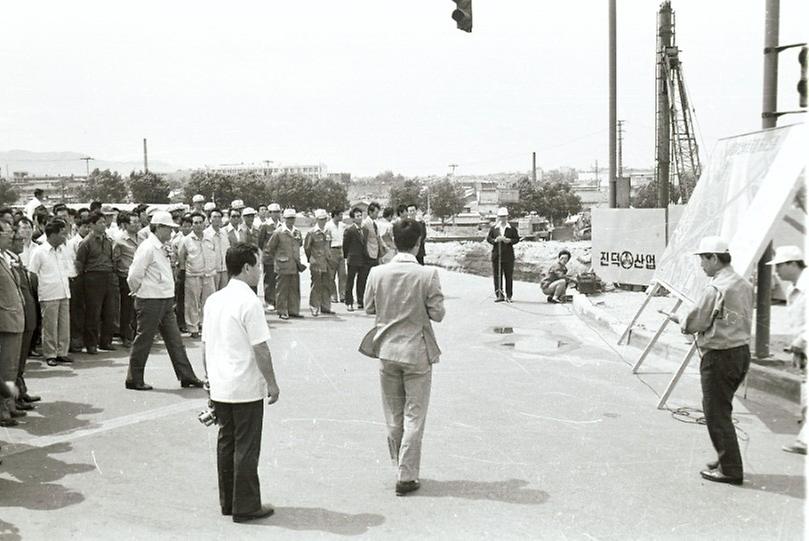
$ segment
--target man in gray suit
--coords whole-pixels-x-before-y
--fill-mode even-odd
[[[388,440],[391,457],[397,468],[396,496],[402,496],[419,488],[419,469],[423,434],[430,394],[432,364],[438,362],[440,351],[430,321],[440,322],[445,314],[438,270],[433,267],[422,267],[415,258],[420,246],[421,228],[414,220],[404,219],[393,226],[394,241],[398,252],[390,263],[371,269],[364,295],[364,306],[368,314],[376,314],[375,327],[364,336],[359,351],[368,356],[380,359],[380,377],[384,409],[388,431]]]

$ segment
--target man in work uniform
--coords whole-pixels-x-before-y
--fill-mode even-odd
[[[695,254],[699,256],[702,269],[711,279],[698,302],[682,320],[675,314],[666,314],[670,319],[679,323],[684,334],[696,334],[696,344],[701,357],[700,370],[705,420],[708,432],[718,457],[717,461],[709,463],[707,469],[700,472],[702,477],[709,481],[741,485],[743,481],[743,466],[734,424],[732,418],[732,403],[735,392],[744,379],[750,364],[750,349],[753,291],[751,284],[732,269],[728,243],[718,236],[703,237]]]
[[[222,226],[222,211],[218,209],[212,209],[209,215],[210,225],[204,230],[204,238],[210,240],[214,247],[215,255],[215,287],[217,291],[223,289],[227,283],[228,275],[226,265],[226,253],[230,245],[228,238],[227,233]]]
[[[296,210],[289,208],[283,212],[284,222],[275,231],[267,244],[268,255],[273,259],[274,269],[277,276],[277,286],[275,306],[280,318],[285,320],[291,317],[300,318],[300,289],[300,281],[299,274],[305,267],[300,262],[300,249],[302,245],[302,237],[300,232],[294,225],[296,217]]]
[[[276,298],[276,276],[273,259],[267,252],[267,244],[275,231],[281,224],[281,210],[280,205],[276,203],[271,203],[268,209],[269,213],[269,217],[263,225],[259,228],[258,242],[259,247],[262,252],[263,282],[265,302],[268,306],[275,306]]]
[[[205,201],[205,197],[200,194],[195,194],[192,199],[192,212],[198,212],[202,213],[204,210]]]
[[[330,302],[331,290],[329,282],[329,262],[331,237],[325,226],[328,219],[328,213],[323,209],[317,209],[315,213],[316,225],[307,233],[304,244],[304,248],[310,268],[311,278],[311,285],[309,299],[310,310],[313,316],[317,317],[319,313],[332,314]]]

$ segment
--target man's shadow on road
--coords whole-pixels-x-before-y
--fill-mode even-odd
[[[744,483],[741,488],[756,490],[769,493],[782,495],[798,499],[805,499],[805,477],[801,476],[794,476],[778,474],[758,474],[744,473]]]
[[[385,522],[385,516],[367,513],[355,514],[345,513],[319,508],[293,507],[276,507],[273,515],[265,520],[255,522],[256,525],[271,526],[298,531],[320,531],[337,535],[362,535],[367,533],[371,528],[380,526]]]
[[[545,503],[549,497],[548,493],[541,490],[525,488],[529,483],[523,480],[511,479],[504,481],[485,482],[464,480],[444,481],[422,479],[420,489],[407,497],[451,497],[475,500],[486,500],[523,505],[539,505]]]

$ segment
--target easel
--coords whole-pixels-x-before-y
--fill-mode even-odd
[[[684,300],[692,301],[686,297],[677,293],[674,289],[659,281],[653,281],[642,304],[618,340],[619,346],[626,337],[627,345],[631,336],[631,330],[653,297],[662,289],[667,290],[678,298],[671,309],[671,313],[677,312]],[[696,348],[696,343],[690,347],[676,372],[672,378],[657,405],[657,409],[664,409],[666,402],[685,371]],[[632,368],[632,373],[637,374],[640,367],[670,322],[669,318],[665,317],[662,322]]]

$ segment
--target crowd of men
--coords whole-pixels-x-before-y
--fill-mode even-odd
[[[311,276],[309,307],[312,316],[334,314],[333,303],[344,303],[347,311],[362,309],[366,281],[371,268],[391,260],[396,252],[392,236],[392,223],[408,216],[415,220],[418,210],[414,204],[383,211],[377,203],[369,204],[366,216],[360,208],[351,208],[346,219],[344,209],[314,211],[315,224],[305,235],[295,226],[299,213],[274,203],[253,209],[238,199],[223,208],[197,194],[190,204],[152,206],[142,203],[127,211],[93,201],[88,207],[75,209],[59,203],[48,209],[41,189],[23,209],[0,208],[0,304],[0,426],[15,426],[40,397],[29,393],[24,378],[26,359],[39,356],[49,367],[72,363],[71,353],[96,354],[121,347],[130,350],[130,367],[125,384],[128,390],[150,390],[143,377],[150,346],[158,333],[162,336],[182,387],[202,387],[188,360],[181,334],[199,340],[203,323],[203,309],[208,297],[228,284],[226,254],[229,247],[241,243],[259,248],[263,278],[253,291],[263,299],[266,313],[276,312],[280,319],[301,318],[300,274],[308,268],[300,259],[303,249]],[[417,220],[422,232],[417,261],[423,265],[426,225]]]

